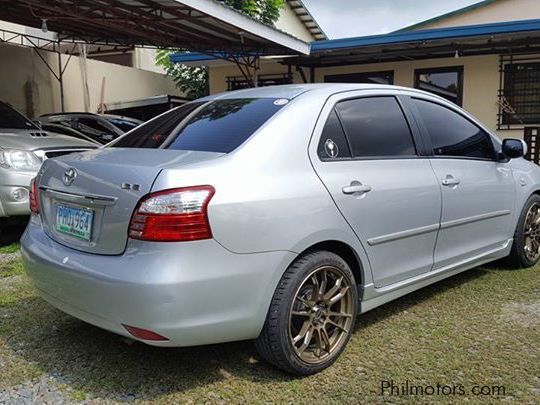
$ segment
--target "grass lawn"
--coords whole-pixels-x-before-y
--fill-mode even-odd
[[[353,337],[344,353],[334,366],[318,375],[304,378],[293,378],[259,361],[251,343],[245,342],[184,349],[157,349],[137,343],[129,346],[119,337],[78,321],[52,308],[35,295],[17,260],[0,280],[0,393],[46,379],[70,400],[121,401],[125,400],[174,402],[296,402],[343,402],[380,403],[386,400],[399,403],[409,401],[426,402],[436,400],[455,403],[467,400],[473,403],[505,401],[513,403],[538,403],[540,398],[540,267],[524,270],[478,268],[416,292],[359,317]],[[380,396],[381,381],[391,381],[398,386],[402,384],[430,386],[445,385],[463,387],[464,395],[457,395],[407,396]],[[482,397],[471,394],[474,386],[487,386],[498,394]]]

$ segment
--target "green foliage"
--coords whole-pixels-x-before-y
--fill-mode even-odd
[[[159,49],[156,53],[156,65],[163,67],[168,76],[172,77],[177,87],[184,93],[187,98],[194,99],[208,95],[208,71],[206,67],[200,67],[188,66],[180,64],[175,64],[170,61],[169,57],[171,53],[179,52],[180,50]]]
[[[279,17],[280,11],[284,4],[284,0],[223,0],[224,3],[248,15],[252,18],[265,24],[272,25],[276,22]]]
[[[165,70],[168,75],[172,77],[177,87],[189,98],[195,99],[208,94],[208,69],[205,67],[195,67],[171,63],[169,56],[172,53],[186,51],[179,49],[159,49],[156,54],[156,65],[161,66]],[[238,10],[256,20],[268,25],[273,25],[279,17],[281,9],[284,5],[284,0],[222,0],[225,4]]]

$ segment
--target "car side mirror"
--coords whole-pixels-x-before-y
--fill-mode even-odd
[[[523,157],[527,152],[527,145],[524,141],[520,139],[515,139],[509,138],[503,140],[502,147],[502,151],[505,157],[509,159],[513,159]]]

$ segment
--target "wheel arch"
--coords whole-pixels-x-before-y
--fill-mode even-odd
[[[362,286],[365,280],[364,272],[365,268],[363,265],[361,260],[355,250],[351,246],[344,242],[336,240],[326,240],[314,244],[305,249],[297,255],[296,260],[306,254],[315,251],[320,251],[322,250],[331,252],[336,254],[346,261],[350,268],[355,278],[356,284]]]

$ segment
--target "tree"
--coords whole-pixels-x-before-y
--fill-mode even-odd
[[[171,53],[181,52],[186,50],[177,49],[173,50],[167,49],[159,49],[156,53],[156,65],[161,66],[165,70],[168,75],[172,77],[177,87],[189,98],[195,99],[208,94],[208,69],[205,67],[195,67],[171,63],[169,57]],[[284,0],[221,0],[226,4],[238,10],[256,20],[268,25],[273,26],[279,17],[281,9],[284,4]]]

